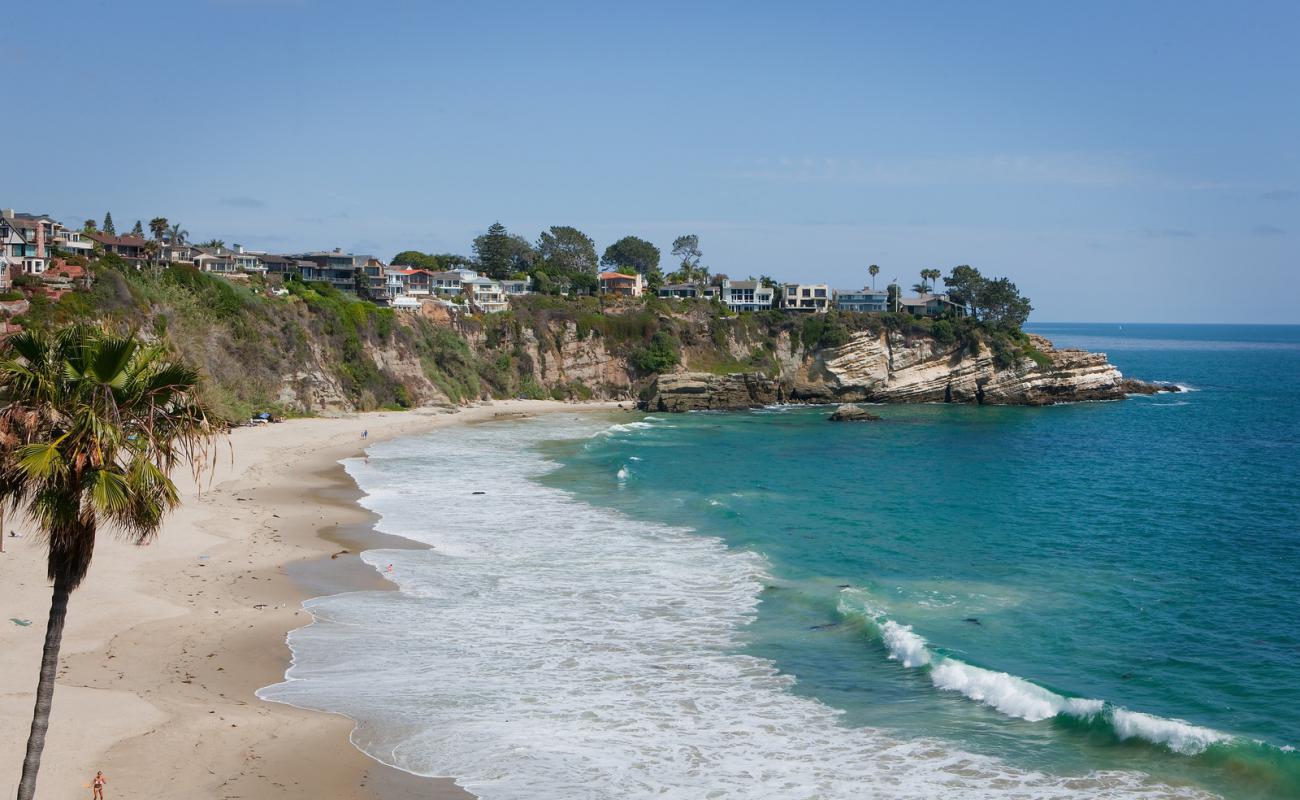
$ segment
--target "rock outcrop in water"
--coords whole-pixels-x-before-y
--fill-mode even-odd
[[[828,418],[829,421],[836,422],[840,422],[879,421],[880,417],[855,404],[847,403],[839,406]]]
[[[784,360],[780,378],[744,373],[725,375],[686,372],[658,376],[643,395],[642,408],[663,411],[738,409],[793,402],[824,403],[865,401],[895,403],[940,402],[1041,406],[1065,402],[1121,399],[1130,393],[1162,391],[1166,388],[1127,379],[1102,354],[1075,349],[1056,349],[1048,340],[1031,334],[1030,341],[1038,358],[1022,357],[1010,366],[1000,366],[993,352],[981,344],[975,353],[958,345],[943,345],[931,337],[908,337],[893,331],[872,332],[854,333],[846,344]]]

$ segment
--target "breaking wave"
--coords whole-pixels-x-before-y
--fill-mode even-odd
[[[1103,700],[1063,695],[1015,675],[976,666],[942,653],[909,626],[889,618],[862,589],[847,588],[840,593],[839,612],[847,618],[862,623],[869,634],[881,642],[889,659],[897,661],[905,668],[925,671],[936,689],[960,694],[1007,716],[1033,722],[1053,720],[1064,725],[1108,734],[1116,742],[1138,741],[1181,756],[1198,757],[1216,761],[1235,761],[1239,768],[1253,770],[1258,778],[1280,787],[1300,788],[1300,767],[1289,747],[1278,747],[1175,719],[1134,711]]]

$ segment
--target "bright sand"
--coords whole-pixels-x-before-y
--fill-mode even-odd
[[[306,419],[234,431],[219,452],[217,467],[197,486],[186,474],[179,481],[185,500],[153,544],[141,548],[101,535],[89,575],[71,599],[50,732],[46,742],[38,786],[40,797],[88,797],[90,777],[102,769],[108,781],[106,797],[373,798],[469,798],[451,780],[418,778],[376,763],[349,745],[350,720],[257,700],[256,689],[282,680],[289,655],[284,635],[311,620],[299,604],[312,594],[387,585],[357,557],[358,548],[393,545],[368,529],[372,517],[353,502],[357,491],[337,461],[359,454],[368,442],[469,422],[576,408],[571,404],[547,401],[507,401],[450,412],[432,410],[369,414],[333,419]],[[16,791],[30,719],[49,598],[42,548],[25,522],[7,519],[0,575],[0,797]],[[590,404],[583,409],[617,408],[617,404]],[[9,538],[10,528],[27,535]]]

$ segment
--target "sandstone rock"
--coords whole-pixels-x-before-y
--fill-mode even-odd
[[[987,346],[973,353],[956,345],[945,346],[928,336],[909,337],[899,333],[859,331],[844,346],[808,353],[791,348],[776,354],[782,375],[780,381],[756,374],[715,375],[690,372],[661,376],[643,394],[643,409],[665,411],[747,408],[783,402],[830,403],[876,402],[899,403],[941,402],[1037,406],[1068,402],[1123,399],[1139,382],[1127,381],[1103,354],[1074,349],[1057,349],[1043,337],[1030,335],[1030,343],[1040,356],[1037,361],[1026,356],[1010,366],[999,366]]]
[[[718,375],[707,373],[671,373],[657,376],[648,389],[641,405],[646,411],[679,412],[702,410],[734,410],[761,407],[785,401],[786,393],[781,383],[761,375],[749,373]]]
[[[880,417],[855,404],[850,403],[839,406],[827,419],[834,422],[847,421],[878,421]]]

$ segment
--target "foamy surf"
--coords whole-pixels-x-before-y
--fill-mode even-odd
[[[841,592],[840,613],[861,620],[879,637],[890,659],[899,661],[906,668],[927,668],[930,680],[937,689],[958,693],[1010,717],[1036,722],[1063,716],[1084,719],[1104,719],[1119,740],[1139,739],[1183,755],[1199,755],[1212,746],[1236,741],[1237,737],[1183,721],[1132,711],[1100,700],[1061,695],[1018,676],[978,667],[933,651],[924,638],[884,614],[861,589],[846,589]]]
[[[435,549],[374,551],[363,556],[372,565],[394,563],[399,592],[353,592],[309,602],[315,622],[289,636],[295,659],[283,683],[261,690],[264,698],[343,714],[357,721],[352,741],[379,760],[421,775],[451,775],[486,800],[769,798],[808,800],[933,798],[1203,798],[1199,789],[1158,785],[1139,773],[1115,771],[1065,777],[1023,770],[931,740],[905,740],[874,729],[843,727],[836,710],[789,691],[794,678],[779,673],[771,662],[740,653],[743,628],[753,619],[767,564],[753,553],[730,550],[718,539],[597,509],[532,480],[550,468],[528,445],[546,438],[578,438],[590,433],[595,421],[546,418],[517,424],[462,429],[373,447],[369,464],[349,463],[384,531],[425,542]]]

